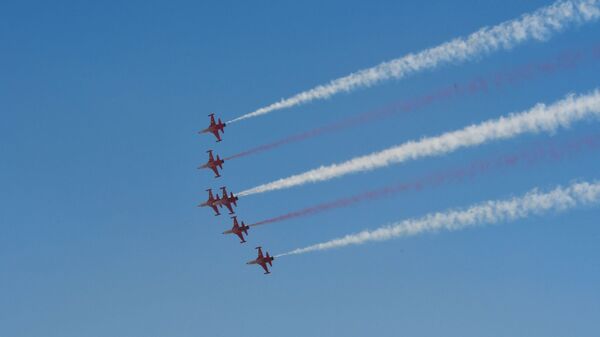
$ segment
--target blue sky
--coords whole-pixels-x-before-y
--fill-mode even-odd
[[[244,265],[259,244],[275,254],[390,222],[486,200],[517,196],[535,187],[549,188],[577,180],[597,180],[600,163],[597,151],[588,151],[559,162],[515,167],[467,180],[251,230],[245,246],[219,233],[231,226],[227,218],[195,206],[206,197],[204,190],[225,184],[234,192],[295,173],[528,108],[539,102],[554,102],[570,92],[587,92],[598,86],[600,60],[483,94],[454,99],[386,120],[227,162],[221,179],[196,169],[210,147],[223,157],[298,132],[458,82],[533,62],[551,60],[564,51],[589,50],[599,44],[600,23],[571,28],[543,43],[533,42],[462,64],[450,65],[395,81],[230,125],[221,144],[197,133],[213,110],[227,120],[362,68],[432,46],[547,5],[549,1],[458,1],[448,2],[396,1],[364,2],[352,1],[204,2],[182,1],[76,2],[11,1],[0,4],[0,114],[0,335],[13,337],[128,336],[435,336],[590,336],[600,333],[596,320],[600,313],[599,208],[580,208],[567,213],[539,215],[517,222],[450,233],[445,232],[277,259],[268,278],[257,268]],[[242,198],[237,209],[240,219],[250,223],[293,210],[482,159],[515,152],[549,140],[561,142],[599,133],[597,121],[587,121],[552,135],[526,136],[311,185]]]

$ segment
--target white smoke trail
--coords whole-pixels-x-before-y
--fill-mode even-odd
[[[277,110],[287,108],[319,99],[325,99],[341,92],[347,92],[358,88],[371,86],[388,79],[401,79],[412,73],[434,68],[445,63],[465,61],[480,55],[503,49],[509,49],[528,40],[541,40],[548,39],[554,32],[558,32],[572,24],[578,24],[597,20],[600,16],[600,0],[574,0],[570,1],[558,1],[547,7],[541,8],[530,14],[524,14],[520,18],[504,22],[491,28],[485,27],[464,38],[457,38],[438,46],[383,63],[371,68],[361,70],[344,77],[333,80],[328,83],[300,93],[227,122],[230,123],[265,114]]]
[[[324,166],[299,174],[284,178],[243,191],[239,195],[244,196],[292,187],[309,183],[327,180],[352,173],[371,170],[393,164],[424,157],[445,154],[461,148],[480,145],[490,141],[510,138],[525,133],[554,132],[558,127],[568,127],[571,123],[590,117],[600,117],[600,91],[596,89],[592,93],[577,96],[569,95],[564,99],[547,106],[540,103],[527,111],[469,126],[459,130],[445,133],[439,136],[423,138],[417,141],[410,141],[382,151],[355,158],[341,163]]]
[[[536,188],[523,196],[505,200],[488,201],[462,210],[452,210],[445,212],[433,213],[417,219],[410,219],[397,223],[385,226],[375,230],[367,230],[303,248],[296,249],[275,257],[298,254],[366,243],[370,241],[382,241],[400,237],[410,236],[428,232],[435,232],[441,230],[455,231],[469,227],[478,226],[523,218],[533,214],[539,214],[553,210],[562,211],[581,205],[596,203],[600,201],[600,182],[583,182],[573,184],[567,187],[559,187],[547,193],[541,193]]]

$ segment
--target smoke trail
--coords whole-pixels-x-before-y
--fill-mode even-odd
[[[515,67],[511,70],[498,72],[485,76],[478,76],[462,83],[454,83],[414,98],[398,101],[381,108],[363,113],[329,124],[283,138],[270,143],[263,144],[224,158],[226,160],[230,160],[256,154],[277,148],[281,146],[301,141],[329,133],[341,131],[345,129],[357,126],[363,126],[367,123],[386,118],[401,112],[408,113],[435,103],[442,102],[463,95],[475,95],[494,88],[498,89],[508,85],[515,85],[522,81],[529,80],[542,75],[552,75],[563,69],[573,69],[585,60],[598,60],[597,56],[600,45],[591,48],[591,52],[579,50],[562,52],[551,61],[532,63]]]
[[[369,201],[392,196],[401,193],[409,191],[420,191],[425,188],[436,186],[454,181],[459,181],[470,178],[496,170],[512,167],[521,164],[532,165],[547,160],[557,161],[586,150],[597,150],[600,146],[600,135],[593,135],[558,144],[553,142],[512,154],[500,156],[490,160],[475,161],[463,167],[430,174],[410,182],[400,183],[346,197],[312,206],[260,221],[250,225],[252,227],[284,221],[300,217],[304,217],[339,208],[347,207],[365,201]]]
[[[246,190],[239,194],[243,196],[287,188],[308,183],[323,181],[352,173],[371,170],[393,164],[424,157],[445,154],[462,148],[480,145],[493,140],[507,139],[526,133],[552,132],[561,127],[569,127],[573,122],[592,117],[600,117],[600,91],[596,90],[589,94],[577,96],[569,95],[564,99],[548,106],[540,103],[527,111],[469,126],[459,130],[446,133],[436,137],[429,137],[416,141],[411,141],[382,151],[359,157],[337,164],[321,167]]]
[[[325,99],[341,92],[348,92],[358,88],[371,86],[388,79],[401,79],[410,74],[428,69],[432,69],[442,64],[453,62],[465,61],[479,55],[510,48],[530,40],[543,40],[548,38],[554,33],[562,30],[572,24],[584,23],[598,19],[600,15],[599,0],[567,0],[556,2],[550,6],[541,8],[530,14],[526,14],[517,19],[504,22],[491,28],[485,27],[470,35],[465,38],[458,38],[415,54],[409,54],[403,57],[382,63],[372,68],[364,69],[346,76],[316,87],[229,121],[230,123],[265,114],[277,110],[287,108],[319,99]]]
[[[462,210],[452,210],[444,212],[429,214],[421,218],[406,220],[379,228],[375,230],[367,230],[303,248],[296,249],[275,257],[324,250],[351,245],[362,244],[371,241],[383,241],[398,237],[410,236],[420,234],[424,232],[435,232],[441,230],[455,231],[470,227],[487,224],[492,224],[524,218],[534,214],[539,214],[553,210],[562,211],[581,205],[586,205],[600,202],[600,182],[583,182],[573,184],[567,187],[558,187],[548,193],[543,193],[535,189],[523,196],[505,200],[488,201]]]

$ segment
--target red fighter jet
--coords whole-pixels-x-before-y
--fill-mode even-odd
[[[245,243],[246,241],[243,236],[243,233],[245,233],[247,237],[248,233],[249,226],[245,225],[243,221],[242,222],[241,227],[239,224],[237,219],[237,215],[232,217],[233,221],[233,228],[229,230],[222,233],[225,234],[235,234],[241,239],[240,243]]]
[[[212,190],[213,189],[207,189],[208,195],[209,193],[208,199],[207,201],[197,206],[200,207],[211,207],[214,211],[216,213],[215,216],[221,215],[217,207],[218,206],[219,206],[218,202],[221,201],[217,193],[216,199],[213,195]]]
[[[258,251],[258,257],[254,260],[245,263],[250,265],[253,264],[259,264],[265,271],[264,275],[265,274],[270,274],[269,269],[268,271],[267,262],[271,267],[272,265],[272,261],[276,258],[268,255],[270,254],[267,251],[266,256],[263,256],[262,252],[261,247],[255,247]]]
[[[220,142],[222,140],[220,135],[219,132],[220,130],[223,134],[224,132],[224,128],[226,124],[222,122],[220,118],[218,119],[218,123],[215,122],[214,113],[212,113],[208,116],[210,116],[210,123],[209,127],[199,132],[200,134],[209,132],[213,134],[217,139],[217,142]]]
[[[238,197],[236,196],[232,193],[228,196],[226,189],[226,187],[221,187],[222,193],[222,197],[214,203],[220,207],[226,206],[229,211],[229,214],[234,214],[233,208],[232,205],[236,206],[237,208],[237,203]]]
[[[223,168],[222,166],[224,162],[217,154],[216,160],[214,159],[212,150],[208,150],[207,153],[209,154],[209,158],[208,162],[198,167],[198,169],[207,168],[208,168],[212,169],[215,174],[215,178],[221,177],[218,171],[218,168],[224,169]]]

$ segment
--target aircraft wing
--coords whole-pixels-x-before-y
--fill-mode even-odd
[[[216,130],[211,130],[211,131],[215,136],[217,139],[217,141],[221,141],[221,137],[218,131],[218,129],[214,129]]]
[[[209,155],[209,163],[214,162],[214,158],[212,152],[213,151],[208,151]]]
[[[216,125],[215,118],[214,119],[214,114],[210,114],[210,125],[213,126],[211,125]]]
[[[242,243],[246,242],[241,232],[236,232],[235,234],[240,238],[241,242]]]
[[[266,267],[266,263],[262,263],[260,264],[263,269],[265,270],[266,274],[270,273],[267,266]]]
[[[263,255],[261,247],[257,247],[258,251],[258,257],[261,258],[263,257]]]
[[[216,176],[216,177],[220,177],[220,175],[217,168],[215,167],[217,166],[211,166],[210,168],[212,169]]]
[[[212,206],[211,204],[211,207],[214,211],[216,213],[215,216],[220,215],[220,213],[217,207],[213,204]]]
[[[230,202],[226,202],[225,205],[229,211],[231,213],[229,214],[234,214],[235,212],[233,210]]]

